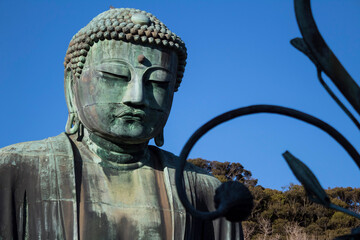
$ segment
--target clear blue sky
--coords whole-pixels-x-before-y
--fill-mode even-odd
[[[182,85],[175,95],[172,112],[165,130],[165,149],[178,155],[186,141],[194,131],[209,119],[228,110],[254,104],[275,104],[294,108],[316,116],[332,125],[342,133],[359,149],[360,135],[357,129],[327,94],[317,81],[315,69],[308,59],[289,44],[290,39],[301,36],[296,23],[292,1],[281,0],[265,1],[194,1],[144,1],[131,0],[115,1],[17,1],[2,0],[0,4],[0,100],[1,113],[0,124],[0,147],[20,142],[43,139],[63,132],[67,117],[67,111],[63,90],[63,61],[68,44],[72,36],[98,14],[108,9],[110,5],[117,7],[134,7],[153,13],[186,42],[188,50],[188,63]],[[262,114],[234,120],[215,129],[204,137],[194,148],[190,157],[200,157],[210,160],[241,162],[263,186],[280,189],[291,182],[297,183],[281,155],[287,149],[307,164],[315,173],[324,187],[346,186],[359,187],[360,171],[343,149],[323,132],[299,121],[280,116]],[[323,37],[359,85],[360,78],[360,0],[339,1],[313,1],[314,15]]]

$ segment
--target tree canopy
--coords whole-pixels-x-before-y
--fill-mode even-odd
[[[209,173],[210,173],[217,178],[222,182],[231,181],[238,181],[245,184],[247,186],[255,186],[258,180],[252,178],[252,173],[244,168],[242,164],[238,163],[211,161],[200,158],[196,158],[194,159],[188,159],[188,163],[189,162],[199,167],[205,169]]]

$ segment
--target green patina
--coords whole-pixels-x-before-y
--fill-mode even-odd
[[[40,141],[16,144],[0,150],[0,204],[5,210],[0,212],[0,239],[185,239],[238,239],[240,235],[239,225],[221,219],[211,222],[194,219],[187,214],[180,201],[175,188],[175,164],[178,158],[170,153],[148,145],[150,139],[155,138],[155,142],[159,147],[164,143],[163,130],[170,112],[174,94],[180,83],[184,70],[186,55],[186,49],[184,43],[154,16],[143,11],[131,9],[113,9],[101,14],[76,34],[70,42],[65,61],[65,95],[69,111],[69,116],[66,126],[66,134]],[[213,196],[220,183],[213,177],[191,165],[187,165],[184,174],[184,185],[193,205],[202,210],[215,210]]]
[[[170,110],[174,92],[177,61],[176,54],[172,51],[164,50],[159,47],[148,47],[120,41],[107,40],[96,43],[90,50],[80,79],[73,78],[71,74],[68,80],[72,83],[65,85],[73,87],[66,89],[67,97],[70,101],[70,105],[74,106],[75,110],[79,115],[78,119],[92,132],[118,143],[141,144],[160,134],[167,120]],[[141,55],[145,56],[145,60],[140,64],[137,58]]]

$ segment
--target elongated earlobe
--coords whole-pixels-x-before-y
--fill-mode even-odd
[[[80,123],[79,119],[77,115],[77,113],[69,113],[65,129],[66,133],[71,135],[72,134],[76,133],[78,131]]]
[[[159,147],[163,146],[164,142],[163,128],[160,133],[154,138],[155,144]]]
[[[76,106],[74,101],[73,86],[74,81],[73,77],[74,77],[71,69],[67,68],[64,73],[65,79],[65,96],[69,112],[67,122],[65,128],[65,132],[68,134],[75,134],[79,129],[80,124],[80,120],[78,115]]]

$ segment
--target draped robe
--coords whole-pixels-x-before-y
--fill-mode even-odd
[[[28,142],[11,145],[0,150],[0,239],[79,239],[79,233],[80,229],[79,220],[80,211],[79,206],[79,191],[78,182],[74,157],[75,152],[74,145],[66,134],[62,133],[58,136],[39,141]],[[241,227],[239,223],[234,224],[222,219],[211,221],[202,221],[191,217],[185,210],[178,197],[175,184],[175,162],[179,160],[175,155],[150,145],[150,150],[160,159],[166,193],[170,210],[170,239],[240,239]],[[188,164],[185,169],[184,176],[184,181],[188,198],[193,206],[200,210],[214,210],[213,198],[215,190],[220,184],[218,180],[195,166]],[[128,231],[125,225],[123,231]]]

